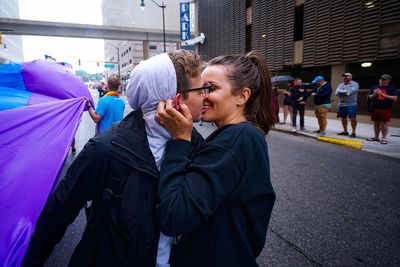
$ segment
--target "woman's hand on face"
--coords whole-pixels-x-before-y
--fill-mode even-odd
[[[179,111],[173,107],[173,100],[168,100],[165,102],[163,101],[159,103],[156,112],[155,118],[162,126],[166,128],[171,135],[173,139],[179,139],[191,141],[191,135],[193,126],[193,122],[191,114],[189,109],[187,105],[180,103]]]

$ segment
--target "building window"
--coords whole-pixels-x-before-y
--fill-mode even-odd
[[[132,59],[131,60],[130,58],[129,63],[132,64]]]
[[[246,26],[246,52],[250,52],[252,50],[251,41],[251,37],[252,37],[251,33],[251,29],[252,25],[251,24]]]
[[[252,7],[248,7],[247,9],[246,7],[246,25],[251,25],[252,23]]]
[[[150,45],[149,48],[151,50],[157,50],[157,46],[155,45]]]
[[[131,47],[129,47],[129,51],[131,51]]]
[[[253,6],[252,5],[251,0],[246,0],[246,8]]]
[[[294,41],[304,40],[303,39],[303,32],[304,14],[304,4],[295,7],[294,24]]]
[[[390,23],[384,24],[380,26],[380,49],[400,48],[400,22],[396,22],[394,23]]]

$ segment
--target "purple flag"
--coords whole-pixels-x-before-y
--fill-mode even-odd
[[[0,222],[0,266],[19,266],[26,250],[40,212],[53,188],[79,124],[86,100],[82,97],[28,106],[7,110],[0,112],[0,213],[2,218]]]

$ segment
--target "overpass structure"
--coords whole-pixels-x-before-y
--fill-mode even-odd
[[[110,40],[148,41],[163,42],[163,35],[162,30],[137,28],[131,27],[125,27],[102,25],[79,24],[41,21],[6,18],[0,18],[0,32],[7,35],[23,35],[46,36],[67,37],[86,38],[90,38]],[[166,30],[166,40],[169,42],[180,42],[179,31],[170,31]]]

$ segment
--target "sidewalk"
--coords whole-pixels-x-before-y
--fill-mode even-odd
[[[307,110],[305,116],[305,131],[300,131],[299,115],[297,118],[297,132],[292,132],[292,126],[289,124],[290,120],[289,116],[286,124],[276,124],[273,130],[306,137],[313,138],[319,141],[323,141],[333,143],[367,151],[378,154],[384,155],[398,159],[400,159],[400,119],[396,118],[391,120],[389,124],[389,132],[387,138],[388,144],[384,145],[377,142],[366,141],[367,138],[374,136],[373,124],[368,115],[357,115],[358,124],[356,130],[357,138],[351,138],[347,136],[339,136],[338,133],[343,131],[341,120],[336,117],[336,113],[330,112],[328,115],[328,121],[325,138],[318,137],[318,135],[312,131],[318,130],[318,123],[312,110]],[[281,123],[283,120],[283,113],[282,109],[279,115]],[[351,134],[351,126],[349,120],[348,125],[348,130]]]

